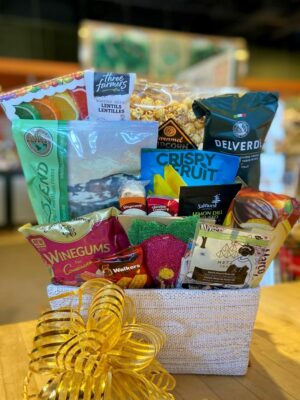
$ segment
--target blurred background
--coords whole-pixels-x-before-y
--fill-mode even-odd
[[[262,157],[261,189],[300,197],[300,0],[249,1],[225,0],[221,2],[186,0],[163,2],[156,0],[56,0],[6,1],[0,0],[0,85],[3,92],[82,69],[93,67],[100,70],[121,72],[125,71],[136,72],[139,76],[155,82],[182,82],[200,90],[208,88],[225,92],[237,90],[236,87],[252,90],[272,90],[280,92],[280,105],[269,133]],[[2,116],[0,122],[0,248],[2,278],[0,285],[0,302],[6,306],[0,313],[0,322],[12,322],[33,318],[46,303],[45,287],[49,279],[48,272],[32,249],[15,229],[25,222],[34,222],[34,216],[27,196],[26,187],[12,140],[9,122]],[[300,232],[297,225],[280,253],[279,258],[265,276],[264,284],[300,279]]]

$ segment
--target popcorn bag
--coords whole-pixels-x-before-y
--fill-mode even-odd
[[[259,174],[256,174],[254,188],[241,180],[253,169],[252,160],[257,172],[261,147],[277,106],[277,95],[250,92],[242,96],[227,94],[225,111],[222,107],[224,96],[203,99],[192,91],[177,85],[162,85],[136,80],[135,74],[118,74],[88,70],[1,95],[0,103],[12,123],[13,133],[38,225],[27,224],[19,229],[39,254],[52,275],[48,293],[53,313],[61,313],[64,307],[70,307],[71,314],[75,309],[81,325],[98,315],[94,314],[106,289],[118,293],[127,305],[123,311],[129,319],[135,313],[126,308],[133,301],[136,306],[137,318],[144,328],[144,333],[139,346],[148,346],[150,332],[158,328],[166,335],[167,341],[157,358],[172,372],[229,375],[243,375],[247,372],[250,342],[259,298],[259,282],[300,214],[300,204],[291,197],[258,191]],[[247,153],[240,154],[237,149],[250,149],[254,142],[260,144],[254,159],[249,161]],[[53,109],[59,98],[61,107],[56,113],[43,113],[40,103]],[[90,340],[92,326],[99,323],[95,320],[82,328]],[[272,100],[272,107],[266,117],[265,98]],[[137,378],[146,382],[152,371],[145,367],[145,376]],[[154,371],[167,372],[153,360]],[[109,348],[117,343],[112,338],[105,342]],[[131,366],[135,369],[134,354],[129,354]],[[256,106],[248,110],[247,103],[252,99]],[[226,123],[226,140],[220,140]],[[217,114],[211,109],[213,104],[218,104]],[[66,113],[71,103],[74,114]],[[211,144],[201,151],[202,142]],[[173,399],[171,394],[163,393],[164,398]],[[59,357],[59,352],[51,352],[51,357]],[[229,142],[235,151],[227,151]],[[153,391],[167,389],[156,386]],[[226,122],[221,119],[224,110]],[[157,354],[160,347],[151,350]],[[72,340],[78,341],[77,332]],[[118,390],[113,385],[109,390]]]

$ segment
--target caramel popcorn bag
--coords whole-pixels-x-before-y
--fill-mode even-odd
[[[183,149],[198,148],[203,141],[203,136],[204,120],[197,119],[193,111],[192,106],[194,99],[199,98],[199,93],[193,93],[189,88],[174,84],[168,84],[150,83],[145,80],[138,80],[135,85],[135,89],[131,97],[130,104],[130,109],[131,119],[135,120],[158,121],[160,126],[159,131],[159,148]]]

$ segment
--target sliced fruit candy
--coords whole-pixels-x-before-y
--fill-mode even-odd
[[[20,105],[16,105],[15,108],[16,115],[21,119],[40,119],[40,114],[38,110],[32,105],[28,103],[21,103]]]
[[[33,100],[30,104],[34,106],[38,111],[40,115],[40,119],[49,120],[57,120],[61,119],[61,115],[60,111],[56,105],[49,99],[51,98],[44,97],[46,98]]]
[[[51,97],[51,100],[59,110],[61,115],[62,116],[60,116],[62,120],[75,120],[79,119],[79,113],[77,109],[77,107],[74,101],[70,95],[66,90],[65,92],[56,94],[55,95]]]
[[[69,91],[69,93],[75,102],[77,106],[77,109],[79,113],[80,117],[80,119],[87,119],[88,115],[87,98],[86,92],[85,88],[81,87]]]
[[[161,175],[157,174],[155,174],[153,178],[154,193],[158,195],[162,195],[171,197],[172,198],[176,198],[176,194],[174,193],[169,185]]]

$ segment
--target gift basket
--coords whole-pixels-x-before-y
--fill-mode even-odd
[[[210,96],[175,85],[162,85],[136,80],[135,74],[117,74],[87,70],[1,95],[1,104],[12,125],[12,129],[38,225],[27,224],[19,229],[39,254],[52,273],[48,293],[53,313],[63,313],[66,307],[71,307],[72,321],[85,317],[90,325],[91,316],[97,315],[99,304],[108,312],[119,315],[115,310],[117,295],[107,295],[103,301],[93,291],[99,279],[102,288],[104,280],[113,293],[119,293],[121,287],[135,304],[137,319],[143,324],[152,324],[166,335],[167,341],[158,358],[170,372],[233,375],[246,374],[249,357],[249,348],[259,297],[259,283],[300,214],[300,204],[290,196],[259,191],[260,157],[265,138],[277,108],[278,95],[270,92],[251,92]],[[125,314],[130,321],[130,307]]]

